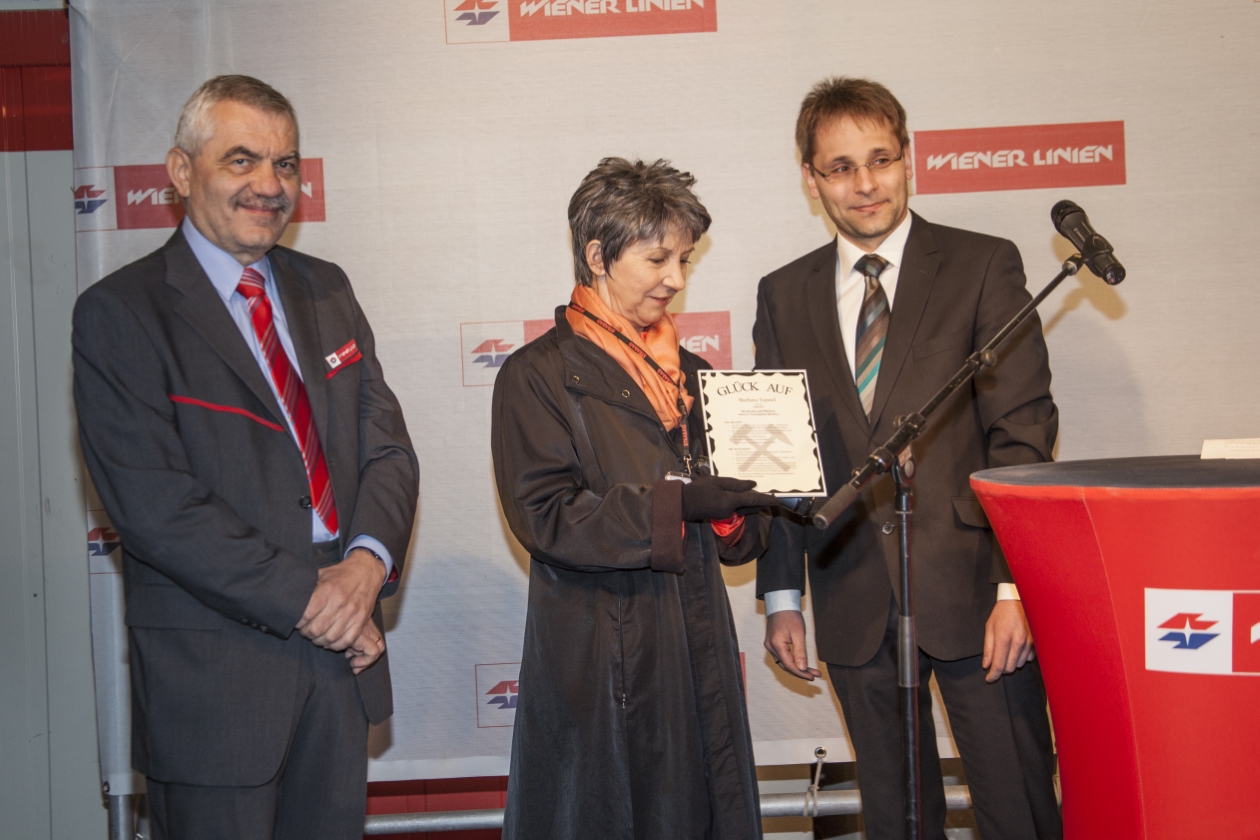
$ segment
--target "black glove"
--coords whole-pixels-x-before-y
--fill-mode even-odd
[[[754,491],[755,481],[718,476],[698,475],[681,488],[682,516],[683,521],[727,520],[735,513],[747,514],[756,512],[760,509],[777,505],[779,501],[774,496]]]

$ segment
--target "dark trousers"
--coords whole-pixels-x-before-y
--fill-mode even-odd
[[[294,719],[288,751],[275,777],[265,784],[251,787],[213,787],[146,780],[153,840],[310,840],[314,838],[362,838],[365,820],[368,722],[355,680],[343,654],[318,648],[295,631],[286,643],[300,662]],[[316,550],[316,563],[322,566],[340,559],[334,554]]]
[[[920,650],[918,658],[923,820],[923,836],[929,840],[944,840],[946,806],[931,708],[930,676],[935,673],[967,778],[980,835],[985,840],[1061,840],[1062,823],[1053,788],[1054,759],[1043,683],[1036,660],[989,685],[979,656],[954,661],[936,660]],[[896,604],[892,603],[882,644],[872,660],[858,668],[827,663],[829,677],[840,699],[854,748],[868,840],[901,840],[905,837],[904,754],[896,655]]]

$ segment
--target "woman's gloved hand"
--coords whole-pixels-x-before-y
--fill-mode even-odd
[[[681,488],[682,520],[690,521],[726,520],[736,513],[745,514],[755,513],[760,509],[777,505],[778,499],[771,495],[754,491],[755,481],[719,476],[696,475]]]

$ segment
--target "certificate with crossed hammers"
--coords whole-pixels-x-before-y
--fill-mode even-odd
[[[751,371],[702,371],[698,373],[707,449],[714,474],[755,480],[759,491],[790,497],[827,496],[805,370]]]

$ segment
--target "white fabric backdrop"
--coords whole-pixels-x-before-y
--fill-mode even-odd
[[[80,0],[72,2],[77,184],[103,191],[104,206],[80,214],[80,288],[163,243],[170,227],[99,231],[131,206],[112,192],[110,168],[162,162],[182,102],[206,77],[230,71],[258,75],[288,95],[299,110],[304,156],[322,159],[326,220],[293,225],[285,242],[344,266],[375,329],[386,374],[402,403],[422,465],[421,511],[401,594],[386,603],[397,713],[374,737],[372,779],[389,779],[506,773],[514,668],[524,623],[527,560],[503,524],[492,481],[488,442],[490,395],[490,364],[567,298],[572,282],[565,209],[580,178],[604,155],[665,157],[698,176],[698,192],[716,219],[676,308],[687,313],[729,312],[730,333],[717,336],[737,368],[751,366],[755,284],[762,275],[826,241],[834,233],[802,187],[792,136],[796,108],[811,84],[830,74],[866,75],[887,84],[907,107],[912,131],[1123,121],[1126,160],[1122,185],[918,195],[911,206],[930,220],[1006,236],[1020,245],[1034,291],[1045,284],[1071,249],[1051,228],[1048,209],[1062,197],[1080,202],[1129,269],[1128,282],[1113,289],[1092,276],[1070,279],[1042,306],[1062,420],[1059,459],[1197,452],[1203,437],[1260,437],[1254,253],[1259,196],[1260,4],[1249,0],[1155,0],[1104,4],[1067,0],[1052,7],[969,0],[954,3],[710,0],[687,14],[716,14],[716,31],[508,42],[521,0],[379,0],[375,3]],[[826,686],[789,683],[764,656],[751,566],[727,575],[747,666],[748,693],[759,764],[807,762],[820,742],[838,759],[849,754],[837,706]],[[537,13],[525,22],[534,27],[590,23]],[[457,43],[482,34],[482,24],[499,42]],[[503,14],[470,26],[468,12]]]

